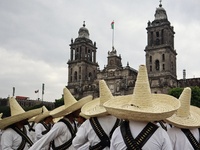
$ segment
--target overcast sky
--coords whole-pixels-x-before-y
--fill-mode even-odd
[[[90,39],[97,44],[97,60],[101,70],[107,63],[107,52],[111,50],[112,42],[112,32],[110,24],[114,20],[115,24],[114,37],[114,44],[118,55],[121,54],[123,66],[128,62],[131,67],[138,70],[139,64],[145,64],[145,54],[144,50],[147,43],[147,33],[146,29],[148,20],[153,21],[156,8],[159,6],[159,0],[67,0],[0,0],[0,93],[0,97],[4,98],[12,95],[12,90],[15,86],[15,96],[26,96],[34,99],[41,98],[42,83],[46,84],[43,99],[46,101],[53,101],[60,98],[63,92],[63,88],[67,85],[68,79],[68,67],[66,63],[70,57],[70,48],[71,38],[78,38],[78,31],[85,21],[90,34]],[[200,0],[162,0],[162,6],[167,12],[168,19],[174,27],[175,35],[175,48],[177,52],[177,76],[179,80],[183,77],[183,69],[186,69],[186,78],[200,77],[200,8]],[[40,90],[39,94],[35,94],[34,90]]]

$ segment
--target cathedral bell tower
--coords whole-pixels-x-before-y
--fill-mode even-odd
[[[155,17],[154,21],[150,22],[150,20],[146,29],[147,31],[147,45],[145,49],[146,55],[146,64],[152,93],[167,93],[170,88],[173,88],[177,86],[176,64],[176,56],[177,54],[175,49],[174,48],[174,35],[175,33],[173,28],[168,20],[167,15],[165,10],[162,6],[162,4],[160,4],[155,13]]]
[[[83,90],[84,85],[88,85],[92,84],[97,77],[97,72],[98,64],[96,61],[96,53],[97,47],[95,41],[94,43],[90,40],[89,36],[89,32],[84,22],[82,27],[80,28],[78,32],[78,37],[74,40],[76,41],[71,40],[70,49],[70,58],[67,63],[68,65],[68,88],[77,99],[81,98],[84,96],[83,92],[84,88]]]

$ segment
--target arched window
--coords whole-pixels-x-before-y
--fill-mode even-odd
[[[165,70],[165,64],[163,64],[163,70]]]
[[[150,66],[150,73],[152,70],[152,66]]]
[[[152,63],[152,56],[150,56],[149,61],[150,59],[150,63]]]
[[[90,71],[88,75],[88,80],[91,80],[92,78],[92,73]]]
[[[74,81],[77,81],[77,72],[75,70],[74,75]]]
[[[165,54],[162,54],[162,61],[165,61]]]
[[[174,70],[174,66],[172,61],[171,64],[171,70]]]
[[[70,81],[71,83],[73,78],[72,75],[73,77],[72,73],[73,69],[71,67],[70,71],[71,69],[70,74]]]
[[[159,60],[156,60],[155,63],[155,68],[156,70],[160,70],[160,67]]]

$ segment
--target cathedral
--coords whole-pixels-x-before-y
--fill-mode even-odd
[[[121,60],[121,55],[118,55],[116,49],[112,46],[112,50],[107,53],[107,63],[101,71],[96,59],[97,51],[96,43],[91,40],[89,36],[89,31],[86,27],[85,22],[78,32],[78,36],[75,40],[71,39],[70,48],[70,57],[67,63],[68,65],[68,82],[67,87],[77,100],[83,97],[91,94],[94,98],[99,97],[99,91],[98,80],[104,79],[108,86],[114,96],[121,95],[125,95],[133,93],[134,88],[137,75],[137,70],[133,68],[127,63],[126,66],[123,66]],[[167,14],[165,10],[161,3],[158,8],[156,8],[154,20],[152,22],[148,21],[146,29],[147,31],[147,44],[145,48],[145,53],[146,65],[152,93],[167,93],[169,89],[178,87],[195,86],[200,86],[200,78],[187,79],[184,77],[185,69],[183,73],[183,79],[179,80],[177,79],[176,66],[176,59],[177,53],[174,47],[174,36],[175,32],[173,27],[168,19]]]

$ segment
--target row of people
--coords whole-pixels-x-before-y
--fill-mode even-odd
[[[146,67],[142,64],[139,68],[138,74],[133,94],[122,96],[113,96],[103,79],[99,81],[99,98],[92,100],[92,96],[85,97],[77,101],[66,87],[63,91],[64,95],[64,105],[57,108],[51,111],[45,110],[45,108],[37,109],[31,111],[25,112],[13,98],[10,99],[11,116],[0,121],[0,127],[3,131],[1,142],[2,150],[11,149],[47,150],[51,149],[56,150],[89,150],[87,149],[96,150],[121,150],[126,149],[130,150],[134,149],[139,150],[187,150],[200,149],[199,145],[200,112],[199,108],[190,105],[191,95],[191,88],[186,88],[184,89],[179,99],[169,95],[163,94],[151,94]],[[27,124],[29,118],[35,117],[34,122],[36,123],[34,141],[31,140],[24,128],[24,124]],[[78,125],[79,127],[77,128],[76,118],[80,117],[80,114],[86,118],[83,123]],[[62,118],[54,124],[52,126],[52,120],[58,118]],[[51,126],[46,126],[47,121]]]

